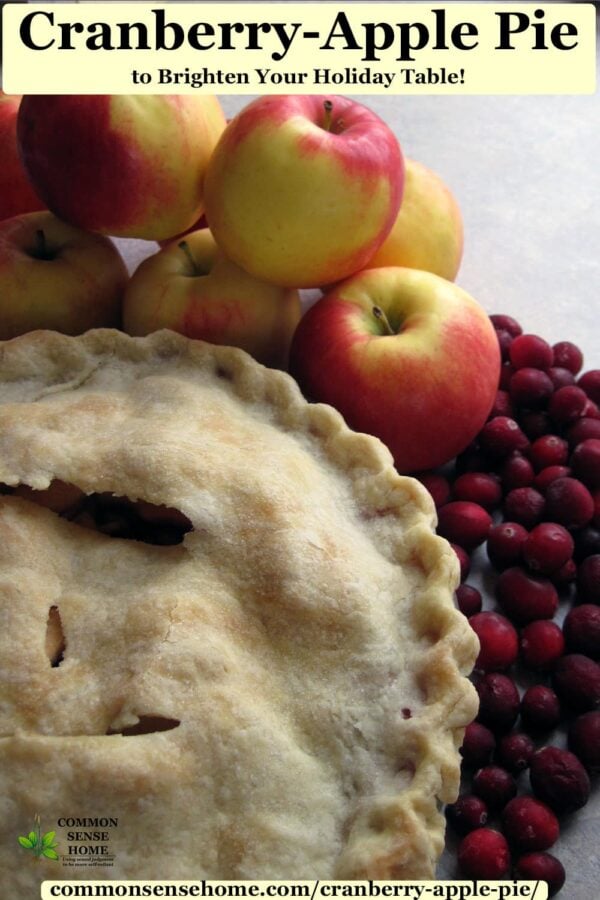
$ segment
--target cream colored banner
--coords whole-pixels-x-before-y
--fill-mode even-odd
[[[263,94],[267,93],[522,94],[594,93],[596,81],[595,42],[595,9],[592,3],[521,4],[512,2],[443,4],[229,3],[114,3],[8,4],[3,11],[4,90],[8,93],[66,94],[173,93]]]

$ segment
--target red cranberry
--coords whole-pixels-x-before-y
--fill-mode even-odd
[[[421,483],[427,489],[433,500],[435,505],[438,509],[449,501],[451,491],[448,479],[441,475],[433,472],[423,472],[416,476]]]
[[[569,751],[552,746],[546,746],[535,752],[530,762],[530,781],[535,795],[559,814],[573,812],[585,805],[589,797],[591,788],[589,776],[577,757]]]
[[[488,512],[476,503],[465,501],[453,501],[440,508],[438,518],[438,533],[450,541],[457,544],[469,552],[486,540],[492,521]]]
[[[586,405],[583,411],[582,417],[588,417],[594,419],[600,419],[600,407],[588,398]]]
[[[504,612],[516,623],[523,624],[539,619],[551,619],[555,614],[558,608],[558,596],[555,586],[547,579],[530,574],[520,567],[513,567],[505,570],[499,577],[496,586],[496,597]]]
[[[496,331],[496,335],[500,351],[501,358],[504,363],[509,360],[509,349],[513,339],[512,335],[506,330],[501,329]]]
[[[507,458],[502,467],[500,474],[503,488],[507,492],[513,489],[530,486],[534,480],[534,470],[530,461],[522,454],[516,451]]]
[[[552,678],[553,686],[560,699],[566,707],[576,712],[586,712],[600,707],[600,665],[590,658],[582,654],[572,653],[559,658],[554,668]]]
[[[556,425],[563,426],[572,423],[583,415],[587,399],[585,392],[579,387],[575,385],[561,387],[554,393],[550,399],[548,406],[548,411],[551,418]]]
[[[520,523],[510,522],[504,522],[492,527],[488,535],[487,546],[487,553],[490,561],[497,569],[501,570],[520,562],[522,555],[522,549],[528,535],[527,531]]]
[[[554,386],[554,390],[557,390],[562,387],[568,386],[575,383],[575,375],[566,368],[556,366],[548,368],[547,373]]]
[[[506,495],[504,506],[504,512],[505,518],[521,524],[527,528],[531,528],[539,522],[542,518],[546,504],[544,496],[532,487],[515,488]]]
[[[600,553],[587,556],[580,564],[577,573],[577,596],[580,601],[584,603],[591,603],[600,604]]]
[[[478,796],[465,794],[459,797],[454,804],[446,806],[446,816],[449,823],[455,832],[462,836],[467,834],[475,829],[483,827],[486,823],[488,818],[488,811],[486,803]]]
[[[465,581],[469,574],[470,570],[471,562],[469,554],[461,547],[457,544],[449,543],[458,559],[460,570],[460,578],[461,582]]]
[[[574,447],[585,440],[593,438],[594,439],[600,438],[600,421],[599,419],[586,416],[576,421],[568,430],[566,436],[571,447]]]
[[[488,418],[492,419],[498,416],[513,417],[513,409],[511,400],[508,391],[502,390],[498,390],[496,397]]]
[[[536,408],[544,405],[552,395],[554,391],[554,386],[549,376],[541,370],[536,368],[524,367],[526,368],[518,368],[510,380],[509,391],[513,403],[520,407],[530,408]]]
[[[585,655],[595,660],[600,659],[600,605],[590,604],[582,604],[571,609],[564,620],[563,629],[566,645],[569,651]]]
[[[495,509],[499,504],[502,498],[502,490],[498,478],[490,473],[469,472],[463,474],[456,479],[453,489],[455,499],[472,502],[481,506],[488,511]]]
[[[522,326],[512,317],[505,314],[492,314],[489,317],[496,331],[501,330],[506,331],[514,338],[522,334]]]
[[[460,611],[468,618],[473,616],[480,612],[482,608],[482,598],[481,593],[477,589],[470,585],[465,584],[461,584],[456,591],[457,604]]]
[[[510,348],[510,360],[517,370],[526,367],[531,367],[541,369],[546,369],[552,366],[554,361],[554,356],[552,348],[544,339],[536,335],[530,334],[523,334],[516,337],[513,341]]]
[[[563,525],[567,528],[581,528],[591,521],[594,511],[594,501],[588,489],[578,480],[569,477],[556,479],[548,486],[545,497],[546,503],[545,514],[547,519]]]
[[[510,843],[522,851],[546,850],[555,843],[559,835],[559,823],[557,817],[550,807],[531,796],[520,796],[512,799],[508,802],[502,812],[502,821],[504,833]]]
[[[573,375],[577,375],[581,369],[583,364],[583,355],[580,349],[574,344],[568,341],[562,341],[553,345],[554,363],[555,366],[562,367],[570,371]]]
[[[466,878],[485,880],[499,880],[506,876],[510,868],[510,851],[506,840],[501,833],[489,828],[480,828],[472,831],[464,837],[458,847],[457,853],[459,867]]]
[[[544,494],[551,483],[559,478],[570,477],[571,471],[569,467],[561,465],[553,465],[542,469],[536,476],[533,482],[534,487],[543,494]]]
[[[529,766],[529,762],[535,750],[535,745],[532,739],[526,734],[518,732],[514,732],[501,738],[498,746],[496,755],[499,763],[510,772],[517,774],[525,769]]]
[[[545,522],[536,526],[529,534],[523,546],[523,558],[531,570],[548,575],[560,569],[572,556],[574,549],[574,540],[570,533],[561,525],[551,522]]]
[[[549,434],[536,439],[528,449],[528,456],[537,472],[547,467],[555,465],[563,465],[567,462],[569,453],[569,447],[567,441],[555,435]]]
[[[600,439],[590,438],[578,444],[573,452],[570,460],[574,475],[584,483],[589,488],[600,488]]]
[[[523,411],[518,418],[519,423],[524,433],[529,440],[534,440],[539,437],[552,432],[552,426],[548,413],[540,410]]]
[[[473,777],[473,790],[476,795],[481,797],[490,809],[499,809],[505,806],[517,793],[517,785],[513,776],[505,769],[496,765],[488,765],[478,770]]]
[[[520,857],[516,864],[515,873],[520,880],[545,881],[548,886],[548,897],[552,897],[560,891],[565,882],[566,875],[562,863],[554,856],[545,852],[531,852]]]
[[[510,386],[510,382],[515,370],[514,366],[509,362],[503,362],[500,372],[499,383],[499,389],[508,391]]]
[[[460,753],[466,766],[477,768],[487,765],[490,761],[496,745],[496,741],[493,732],[482,724],[478,722],[472,722],[466,727]]]
[[[585,392],[588,397],[595,403],[600,405],[600,369],[595,369],[587,372],[580,376],[577,383]]]
[[[555,728],[560,723],[561,711],[560,702],[555,692],[550,688],[544,685],[533,685],[526,690],[521,701],[521,719],[525,728],[534,733],[549,731]]]
[[[565,642],[562,630],[556,623],[548,619],[531,621],[521,632],[520,644],[521,658],[524,665],[529,669],[545,671],[549,670],[564,652]]]
[[[595,774],[600,774],[600,711],[590,711],[577,717],[571,725],[568,732],[568,744],[570,751],[574,753],[589,772]]]
[[[504,670],[510,667],[516,659],[518,652],[518,638],[516,630],[509,620],[496,612],[484,611],[470,617],[470,624],[480,640],[480,651],[475,664],[476,668],[487,672]],[[600,614],[600,606],[598,610]]]
[[[479,435],[479,440],[482,449],[491,456],[498,459],[503,458],[513,451],[525,449],[529,443],[528,439],[523,433],[515,420],[505,416],[498,416],[486,422]]]
[[[519,693],[514,681],[506,675],[499,673],[487,673],[479,681],[476,686],[480,703],[478,717],[478,721],[496,732],[505,732],[510,730],[514,724],[518,715],[520,702]]]

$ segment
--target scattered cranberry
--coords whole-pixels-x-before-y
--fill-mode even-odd
[[[554,365],[569,370],[573,375],[577,375],[580,371],[583,365],[583,355],[580,349],[574,343],[567,341],[561,341],[553,346],[554,361]]]
[[[595,774],[600,774],[600,711],[590,711],[576,718],[569,729],[568,736],[568,744],[570,751],[574,753],[589,772]]]
[[[530,486],[533,483],[535,475],[534,469],[530,461],[522,453],[515,451],[505,461],[500,472],[502,485],[506,492],[518,488]]]
[[[590,604],[582,604],[571,609],[564,620],[563,629],[566,645],[569,651],[585,655],[595,660],[600,659],[600,605]]]
[[[541,369],[546,369],[552,366],[554,361],[554,356],[552,348],[544,339],[536,335],[530,334],[523,334],[516,337],[513,341],[510,348],[510,360],[517,370],[526,367],[531,367]]]
[[[509,392],[504,390],[499,389],[496,395],[496,397],[488,418],[492,419],[498,416],[513,417],[513,411],[512,403]]]
[[[531,852],[520,857],[516,864],[515,871],[518,879],[534,881],[545,881],[548,886],[548,897],[552,897],[560,891],[565,882],[566,875],[562,863],[554,856],[545,852]]]
[[[579,600],[584,603],[591,603],[600,604],[600,553],[587,556],[580,564],[577,573],[577,595]]]
[[[512,799],[508,802],[502,812],[502,822],[505,835],[509,842],[522,851],[539,851],[548,849],[555,843],[559,835],[559,823],[555,814],[549,806],[531,796],[520,796]]]
[[[520,701],[518,689],[514,681],[505,674],[497,673],[487,673],[479,681],[476,686],[480,703],[478,717],[478,721],[495,732],[507,732],[512,728],[518,716]]]
[[[435,505],[438,509],[449,501],[451,492],[450,485],[447,478],[439,474],[431,472],[424,472],[417,475],[418,480],[423,484],[430,494],[433,500]]]
[[[478,770],[473,777],[473,790],[476,795],[482,798],[490,809],[501,809],[517,794],[517,785],[513,776],[505,769],[496,765],[488,765]]]
[[[596,488],[600,487],[600,439],[596,438],[590,438],[583,441],[577,445],[572,454],[570,462],[574,475],[584,483],[589,488]]]
[[[485,424],[479,435],[480,444],[483,450],[494,458],[503,458],[515,450],[524,450],[530,443],[514,419],[504,416],[497,416]]]
[[[588,417],[594,419],[600,419],[600,407],[588,398],[586,405],[583,411],[582,417]]]
[[[585,440],[593,438],[597,439],[600,438],[600,420],[596,418],[585,416],[575,422],[568,430],[566,434],[567,439],[571,447],[574,447]]]
[[[512,317],[505,314],[492,314],[489,317],[496,331],[501,330],[507,331],[513,338],[517,337],[522,334],[522,326]]]
[[[527,528],[531,528],[540,522],[544,513],[546,502],[543,495],[532,487],[515,488],[506,495],[504,506],[504,514],[507,519],[517,522]]]
[[[529,765],[531,757],[535,751],[535,745],[532,739],[526,734],[519,732],[514,732],[501,738],[497,748],[496,755],[499,763],[510,772],[516,774],[526,769]]]
[[[510,866],[510,851],[506,840],[500,832],[484,827],[472,831],[463,838],[457,850],[458,862],[462,873],[468,878],[483,880],[496,880],[504,878],[508,873]]]
[[[552,427],[548,413],[541,410],[529,410],[521,413],[518,417],[519,423],[524,433],[529,440],[534,440],[546,434],[551,433]]]
[[[560,701],[555,692],[550,688],[544,685],[533,685],[526,690],[521,701],[521,719],[525,728],[530,732],[538,733],[552,730],[559,724],[561,713]]]
[[[496,741],[494,735],[491,730],[478,722],[472,722],[466,727],[462,745],[460,749],[460,753],[463,759],[464,765],[474,768],[479,768],[487,765],[490,761],[496,745]]]
[[[543,406],[554,393],[554,385],[548,374],[537,368],[526,367],[517,369],[510,381],[509,388],[510,397],[517,406],[531,409]]]
[[[591,521],[594,511],[594,501],[588,489],[578,480],[569,477],[556,479],[548,486],[545,497],[546,503],[545,515],[548,519],[563,525],[568,528],[581,528]]]
[[[585,392],[588,397],[595,403],[600,405],[600,369],[595,369],[584,373],[578,380],[578,384]]]
[[[498,477],[488,473],[472,472],[467,472],[457,478],[453,487],[453,493],[456,500],[468,501],[479,505],[490,512],[499,505],[502,498],[502,491]]]
[[[559,478],[569,477],[571,475],[571,471],[569,467],[561,465],[554,465],[542,469],[535,477],[533,484],[537,490],[544,494],[551,483]]]
[[[555,435],[549,434],[536,439],[528,449],[528,456],[537,472],[549,466],[559,465],[563,465],[567,462],[569,453],[569,446],[567,441]]]
[[[561,525],[550,522],[545,522],[536,526],[529,534],[523,546],[523,558],[531,570],[548,575],[560,569],[572,556],[574,549],[574,540],[570,533]]]
[[[523,624],[539,619],[551,619],[558,610],[558,592],[550,580],[530,574],[520,567],[513,567],[505,570],[499,577],[496,586],[496,597],[504,612],[516,623]]]
[[[449,543],[458,559],[460,570],[460,578],[461,582],[464,582],[468,576],[470,571],[471,562],[469,554],[461,547],[457,544]]]
[[[546,746],[535,752],[530,763],[530,779],[533,790],[537,797],[559,814],[573,812],[584,806],[589,797],[591,788],[589,776],[580,761],[572,752],[552,746]]]
[[[566,368],[558,366],[548,368],[547,373],[553,384],[554,390],[558,390],[559,388],[571,385],[575,383],[575,375]]]
[[[487,553],[491,562],[497,569],[501,570],[514,565],[521,561],[523,547],[528,535],[527,531],[520,523],[505,522],[491,527],[488,535],[487,546]]]
[[[480,612],[482,608],[482,597],[480,591],[471,585],[461,584],[456,591],[456,596],[458,608],[465,616],[469,618]]]
[[[556,661],[562,656],[565,646],[564,635],[559,625],[548,619],[531,621],[521,632],[520,645],[521,658],[523,663],[528,669],[544,671],[550,670]]]
[[[480,642],[480,651],[475,664],[475,668],[488,672],[505,670],[513,664],[518,654],[518,637],[515,628],[507,618],[493,611],[483,611],[471,617],[469,621]],[[597,610],[600,614],[600,606]]]
[[[558,389],[551,397],[548,406],[548,411],[550,416],[554,423],[560,426],[564,426],[572,423],[582,416],[586,407],[587,397],[584,391],[579,387],[575,385],[570,385]]]
[[[488,512],[479,505],[468,501],[453,501],[440,508],[438,518],[438,533],[450,541],[457,544],[469,552],[485,541],[491,525],[492,520]]]
[[[566,707],[576,712],[584,712],[592,710],[600,706],[600,665],[590,658],[580,653],[572,653],[560,658],[554,667],[552,680],[554,689]]]
[[[462,836],[467,834],[472,831],[485,825],[488,819],[488,811],[486,803],[480,797],[473,795],[466,794],[459,797],[454,804],[446,806],[446,816],[449,823],[456,833]]]

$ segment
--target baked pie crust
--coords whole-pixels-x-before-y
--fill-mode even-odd
[[[95,330],[77,338],[39,331],[0,345],[0,483],[44,491],[56,478],[89,494],[102,492],[177,509],[193,526],[179,545],[155,546],[100,534],[10,492],[0,497],[1,696],[0,701],[0,895],[21,900],[35,896],[42,878],[243,879],[432,878],[444,842],[444,819],[438,806],[457,796],[462,729],[476,714],[476,693],[467,679],[477,652],[476,636],[452,603],[458,568],[452,549],[433,532],[436,514],[428,494],[416,480],[396,474],[389,452],[375,438],[351,432],[334,409],[305,402],[290,376],[261,367],[242,351],[195,342],[167,331],[135,339],[113,330]],[[110,844],[113,867],[68,868],[55,861],[28,859],[15,840],[28,832],[36,814],[49,829],[62,817],[118,818]],[[60,664],[52,666],[45,641],[52,641],[52,608],[63,636]],[[57,829],[58,853],[67,853],[66,832]]]

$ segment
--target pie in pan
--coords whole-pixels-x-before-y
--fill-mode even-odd
[[[459,568],[451,547],[434,533],[435,515],[430,497],[416,480],[396,474],[389,453],[375,438],[351,432],[334,409],[305,401],[290,376],[261,367],[242,351],[195,342],[167,331],[139,339],[111,330],[96,330],[76,338],[40,331],[0,344],[0,597],[1,611],[0,896],[30,900],[43,878],[243,879],[432,878],[445,838],[440,803],[454,800],[459,786],[459,748],[465,726],[476,714],[476,694],[467,678],[478,650],[475,635],[452,601]],[[48,498],[57,484],[84,498],[124,498],[189,524],[177,540],[138,540],[90,527],[83,514],[57,514]],[[111,868],[65,868],[68,835],[55,824],[66,817],[118,819],[110,839]],[[28,834],[35,816],[57,833],[59,860],[32,860],[16,843],[17,835]]]

